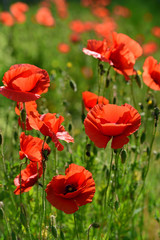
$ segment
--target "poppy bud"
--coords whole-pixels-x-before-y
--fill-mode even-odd
[[[4,204],[1,200],[0,202],[0,208],[1,210],[4,206]]]
[[[140,76],[137,74],[136,73],[135,79],[138,86],[140,89],[142,87],[141,80]]]
[[[91,227],[95,228],[99,228],[100,226],[101,225],[97,223],[93,223],[92,222]]]
[[[0,132],[0,145],[2,145],[3,141],[2,134]]]
[[[21,115],[22,122],[25,122],[26,120],[26,113],[25,109],[22,109],[21,112],[20,117]]]
[[[115,209],[118,210],[119,204],[119,202],[117,201],[115,201]]]
[[[70,86],[75,93],[77,90],[77,86],[75,82],[75,80],[74,82],[71,78],[70,81]]]
[[[18,139],[18,134],[16,130],[14,133],[14,137],[15,143]]]
[[[102,76],[105,72],[103,65],[100,63],[99,65],[100,75]]]
[[[140,139],[141,144],[143,144],[146,138],[146,136],[145,132],[143,132]]]
[[[111,80],[107,75],[106,82],[106,88],[108,88]]]
[[[70,132],[72,129],[72,124],[70,122],[68,126],[68,131]]]
[[[49,152],[47,149],[43,149],[42,152],[42,154],[45,160],[48,160],[48,156]]]
[[[125,149],[122,149],[121,154],[121,162],[124,163],[125,163],[127,157],[127,153]]]
[[[156,122],[155,123],[155,127],[157,127],[157,123],[160,112],[158,107],[157,106],[154,110],[154,114]]]
[[[148,157],[150,153],[150,148],[148,146],[146,150]]]
[[[144,107],[142,103],[139,103],[139,106],[142,111],[144,108]]]

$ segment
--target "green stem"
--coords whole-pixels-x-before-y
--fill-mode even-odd
[[[54,163],[55,173],[56,175],[57,162],[57,150],[55,146],[54,157]]]
[[[116,151],[115,160],[115,168],[114,172],[115,182],[115,191],[118,185],[117,182],[118,168],[118,162],[120,151],[118,151],[117,153]]]
[[[42,182],[43,186],[42,199],[42,214],[40,224],[40,234],[42,240],[43,238],[42,234],[43,230],[42,232],[42,227],[43,221],[45,224],[45,175],[46,163],[45,163],[47,159],[46,159],[44,154],[43,156],[43,152],[46,139],[46,136],[44,136],[44,140],[42,146],[42,153],[43,157],[42,161],[43,169],[43,176],[42,180],[43,178]]]
[[[133,80],[131,78],[130,82],[131,94],[133,102],[134,107],[137,109],[137,105],[135,99],[133,87]]]
[[[76,236],[77,240],[79,240],[78,230],[77,227],[76,214],[74,212],[74,229]]]
[[[104,202],[105,200],[104,204],[104,208],[106,208],[107,199],[109,198],[109,196],[107,197],[107,193],[110,181],[112,168],[113,156],[113,150],[112,150],[110,163],[110,167],[108,179],[107,184],[105,191],[105,197]]]

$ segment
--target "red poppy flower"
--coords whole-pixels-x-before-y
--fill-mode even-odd
[[[50,183],[46,186],[47,199],[53,206],[62,211],[63,211],[68,214],[71,214],[77,211],[79,208],[81,206],[91,202],[95,192],[95,183],[90,172],[83,167],[75,164],[70,164],[68,168],[66,169],[65,174],[66,175],[58,175],[53,177]]]
[[[136,61],[137,58],[141,56],[143,51],[142,50],[141,46],[135,41],[128,36],[124,34],[120,33],[119,34],[115,32],[113,34],[113,45],[110,54],[109,61],[110,59],[110,64],[113,65],[114,69],[119,73],[124,75],[126,80],[129,80],[129,76],[135,74],[134,65]]]
[[[31,162],[26,168],[21,171],[21,180],[20,179],[20,174],[16,176],[15,180],[14,178],[14,183],[17,188],[15,189],[14,194],[18,195],[24,192],[28,192],[32,187],[38,180],[41,176],[42,176],[43,172],[42,162]],[[20,182],[21,182],[21,186],[20,187]]]
[[[144,71],[142,77],[143,75],[143,80],[146,85],[151,88],[151,89],[160,91],[160,63],[157,63],[157,60],[155,59],[151,56],[150,56],[148,57],[147,57],[144,63],[143,68]]]
[[[91,109],[88,113],[86,118],[84,121],[85,131],[88,136],[94,143],[97,147],[102,148],[106,148],[107,144],[111,138],[112,142],[111,147],[114,149],[122,148],[124,144],[127,144],[129,140],[127,136],[128,136],[135,132],[139,127],[141,123],[141,117],[137,110],[132,107],[131,105],[127,104],[120,106],[115,105],[111,104],[106,104],[108,105],[97,105]]]
[[[125,18],[127,18],[131,16],[131,11],[127,8],[123,6],[117,5],[115,6],[113,11],[115,15],[121,16]]]
[[[12,16],[9,12],[1,12],[0,15],[0,22],[3,22],[1,23],[7,26],[13,26],[14,24],[14,20]]]
[[[103,61],[109,62],[110,65],[114,67],[115,70],[119,73],[124,75],[126,80],[129,80],[129,76],[135,74],[136,72],[134,69],[134,65],[136,61],[136,59],[142,55],[142,49],[140,45],[135,41],[126,35],[121,33],[117,34],[119,33],[114,32],[112,35],[112,43],[105,39],[103,41],[89,40],[88,41],[87,48],[83,48],[83,52],[88,55],[90,55]]]
[[[62,53],[68,53],[70,50],[70,48],[68,44],[64,43],[60,43],[58,46],[58,50]]]
[[[157,37],[160,38],[160,27],[158,26],[156,26],[152,28],[152,34]]]
[[[25,102],[37,100],[39,97],[40,99],[40,94],[47,92],[50,84],[50,81],[49,76],[46,70],[41,69],[33,65],[27,64],[17,64],[12,66],[11,66],[9,70],[5,73],[2,81],[3,81],[4,86],[0,87],[0,94],[1,94],[6,97],[17,102]]]
[[[99,96],[91,92],[87,91],[86,91],[82,93],[82,97],[83,99],[84,105],[87,111],[88,111],[93,108],[96,104],[103,104],[105,105],[109,103],[109,100],[102,96]]]
[[[17,10],[18,11],[23,13],[28,11],[29,8],[27,4],[22,2],[17,2],[13,4],[10,6],[11,13],[12,12],[13,12]]]
[[[99,40],[98,41],[96,40],[88,40],[87,44],[87,48],[83,48],[83,51],[85,54],[93,56],[93,57],[98,59],[102,61],[107,61],[107,63],[109,58],[110,52],[109,45],[107,41],[107,40],[104,39],[103,41]]]
[[[37,12],[35,16],[35,18],[37,22],[38,23],[45,26],[51,27],[55,25],[55,21],[49,8],[45,7],[41,7]]]
[[[157,43],[156,43],[152,41],[150,42],[149,42],[143,45],[142,47],[144,56],[146,56],[154,53],[158,50],[158,46]]]
[[[26,19],[26,17],[24,13],[27,11],[28,11],[29,8],[27,4],[22,2],[17,2],[15,3],[10,6],[10,10],[15,19],[18,23],[24,23]]]
[[[55,145],[58,151],[62,151],[64,149],[63,145],[59,142],[59,140],[63,140],[67,142],[67,143],[72,142],[74,142],[74,140],[65,129],[62,125],[61,125],[64,120],[65,119],[61,116],[58,117],[60,118],[56,118],[56,113],[50,114],[52,113],[49,113],[41,115],[31,111],[28,116],[30,126],[34,129],[37,130],[39,130],[43,135],[48,136],[51,138]]]
[[[43,159],[42,147],[43,145],[43,150],[47,151],[48,153],[49,154],[51,150],[47,143],[44,143],[44,141],[37,137],[33,137],[30,135],[27,136],[23,131],[20,136],[20,148],[21,150],[19,151],[20,159],[27,158],[31,161],[36,162],[42,161]]]
[[[101,6],[105,6],[109,5],[110,1],[111,0],[81,0],[83,6],[87,7],[90,6],[96,7]]]
[[[109,10],[103,7],[95,7],[97,8],[93,8],[92,11],[93,15],[97,16],[98,17],[103,18],[109,15]]]
[[[85,32],[85,28],[84,23],[80,20],[75,20],[71,22],[70,25],[71,30],[77,33],[81,33]]]
[[[92,78],[93,74],[93,72],[92,68],[85,66],[81,68],[81,71],[83,75],[86,79],[88,79]]]
[[[30,113],[30,112],[34,112],[34,113],[38,114],[37,107],[37,105],[35,101],[30,101],[32,102],[25,102],[24,104],[21,102],[16,104],[18,105],[15,107],[15,111],[18,116],[20,116],[20,114],[23,109],[25,109],[26,113],[26,121],[25,125],[23,121],[22,122],[20,117],[19,117],[18,121],[20,128],[21,126],[23,130],[30,130],[34,129],[30,126],[29,121],[29,117],[28,117]]]
[[[70,36],[70,41],[74,43],[80,42],[81,40],[81,38],[79,34],[75,32],[73,32]]]
[[[106,39],[107,39],[107,41],[111,42],[112,36],[112,32],[116,30],[117,26],[117,25],[113,18],[109,17],[105,17],[104,21],[102,23],[98,23],[94,25],[94,30],[97,35]]]
[[[62,18],[66,18],[68,16],[67,5],[66,0],[53,0],[54,3],[57,9],[58,15]]]

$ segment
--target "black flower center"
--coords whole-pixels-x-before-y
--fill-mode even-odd
[[[76,191],[77,189],[72,185],[70,184],[66,186],[65,189],[65,193],[63,194],[65,194]]]

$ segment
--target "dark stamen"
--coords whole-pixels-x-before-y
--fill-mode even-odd
[[[69,186],[68,184],[65,188],[65,193],[63,194],[65,194],[76,191],[77,190],[74,186],[69,184]]]

